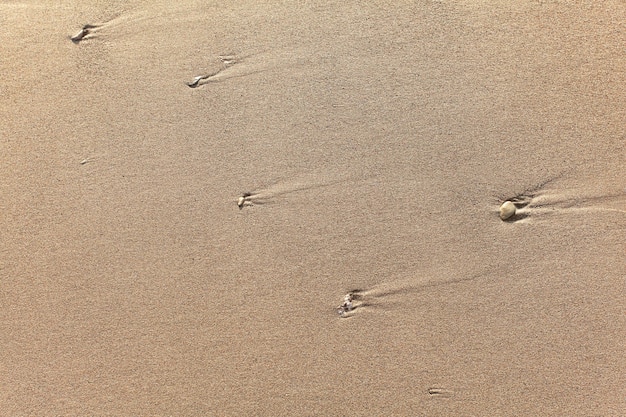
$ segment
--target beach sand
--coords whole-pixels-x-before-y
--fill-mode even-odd
[[[338,1],[256,2],[42,0],[1,3],[0,175],[0,416],[622,416],[626,407],[625,233],[626,227],[626,63],[623,1],[576,2],[548,1],[379,1],[367,5]],[[516,205],[516,216],[500,220],[500,205],[509,199]],[[349,294],[350,308],[337,309]]]

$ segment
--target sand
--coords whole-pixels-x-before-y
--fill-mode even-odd
[[[466,1],[321,2],[94,1],[45,0],[0,3],[1,84],[0,89],[0,416],[622,416],[626,407],[626,322],[624,312],[626,201],[626,63],[623,1]],[[498,207],[508,199],[516,204],[516,216],[502,222]]]

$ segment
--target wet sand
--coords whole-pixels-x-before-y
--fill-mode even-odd
[[[555,1],[494,2],[476,1],[378,2],[365,7],[338,2],[234,3],[115,1],[89,3],[63,0],[1,4],[0,231],[0,415],[225,416],[229,415],[620,416],[626,408],[626,366],[624,302],[626,206],[626,58],[624,54],[626,6],[621,1],[566,3]],[[502,221],[499,208],[505,200],[515,204],[515,214]]]

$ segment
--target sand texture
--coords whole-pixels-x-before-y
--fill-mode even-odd
[[[0,1],[0,416],[624,416],[626,408],[626,3],[622,1],[303,1],[40,1]],[[499,210],[506,200],[509,212],[502,221]]]

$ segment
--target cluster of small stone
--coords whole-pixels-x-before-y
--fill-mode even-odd
[[[337,311],[339,315],[343,316],[348,312],[352,311],[355,308],[353,304],[353,293],[349,293],[345,295],[343,302],[340,306],[337,307]]]

